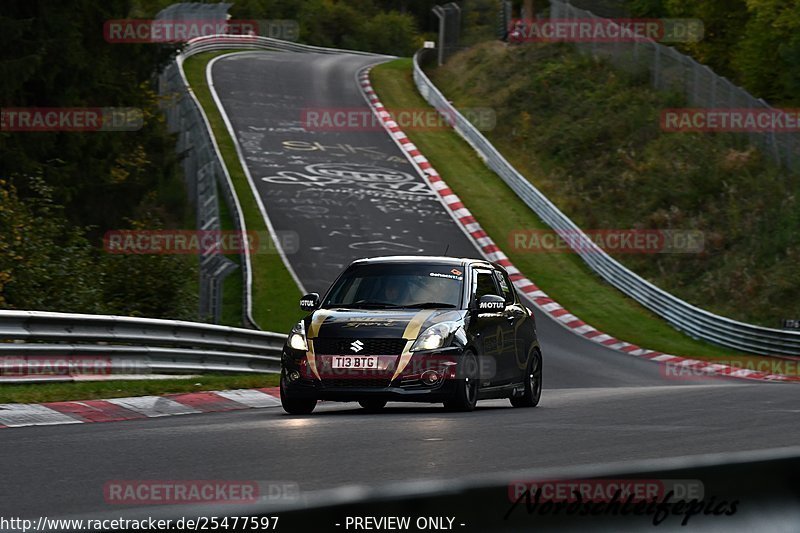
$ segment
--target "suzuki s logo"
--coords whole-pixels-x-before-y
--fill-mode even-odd
[[[356,352],[356,353],[361,351],[364,347],[364,344],[359,340],[357,340],[350,344],[351,351]]]

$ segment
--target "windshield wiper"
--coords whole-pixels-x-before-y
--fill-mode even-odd
[[[353,302],[355,303],[343,304],[331,304],[330,307],[333,308],[356,309],[360,308],[367,309],[384,309],[397,308],[398,306],[389,303],[381,302]]]
[[[400,305],[383,302],[353,302],[355,303],[343,304],[330,304],[327,308],[354,309],[411,309],[415,308],[419,309],[442,308],[457,308],[457,306],[453,304],[440,302],[424,302],[413,304],[408,304]]]

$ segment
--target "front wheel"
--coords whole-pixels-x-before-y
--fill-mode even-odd
[[[530,359],[526,368],[524,392],[522,396],[509,398],[513,407],[537,407],[541,396],[542,382],[542,358],[541,354],[538,350],[534,350],[531,355]]]
[[[314,399],[296,398],[289,398],[286,394],[283,387],[283,383],[281,383],[280,390],[280,395],[282,407],[286,413],[294,415],[301,415],[310,414],[314,409],[318,401]]]
[[[444,402],[445,408],[452,411],[468,412],[474,410],[477,402],[479,376],[477,359],[474,353],[468,351],[463,357],[459,370],[456,377],[457,381],[455,394],[452,398]]]

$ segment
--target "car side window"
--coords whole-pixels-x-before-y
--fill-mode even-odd
[[[510,281],[505,273],[498,270],[499,271],[495,271],[496,280],[507,303],[513,303],[515,299],[512,286]]]
[[[503,296],[499,290],[491,273],[487,272],[477,271],[476,280],[476,286],[475,299],[477,300],[486,295],[492,295]]]

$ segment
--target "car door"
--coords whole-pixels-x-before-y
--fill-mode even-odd
[[[507,356],[507,335],[509,331],[505,310],[479,310],[476,304],[481,297],[485,295],[503,296],[493,271],[489,269],[475,268],[473,272],[473,287],[472,300],[476,315],[477,342],[480,356],[481,379],[484,386],[494,386],[509,382],[509,364],[505,360]],[[501,366],[505,366],[505,370],[501,370]]]
[[[500,269],[494,271],[495,280],[505,301],[503,328],[503,336],[504,344],[502,350],[502,356],[498,361],[498,372],[503,378],[505,383],[515,383],[520,381],[524,375],[527,353],[530,344],[530,340],[527,331],[532,326],[526,323],[530,318],[525,308],[520,301],[507,274]]]

